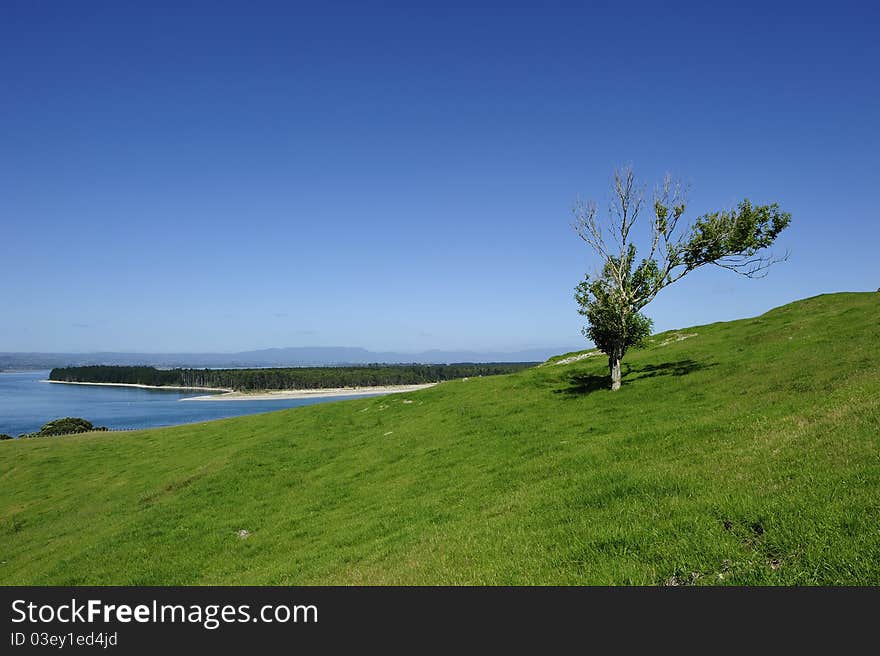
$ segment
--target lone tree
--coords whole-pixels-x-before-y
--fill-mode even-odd
[[[791,220],[790,214],[780,210],[778,204],[754,206],[747,200],[741,201],[734,210],[704,214],[688,225],[682,220],[686,207],[686,189],[668,174],[653,193],[649,230],[642,229],[648,246],[647,256],[638,261],[634,235],[638,230],[637,222],[645,207],[645,189],[637,184],[631,166],[614,171],[612,200],[605,220],[600,219],[596,203],[578,201],[573,210],[575,231],[601,259],[602,265],[598,274],[589,275],[576,287],[575,296],[581,314],[587,317],[588,324],[581,332],[608,356],[612,391],[621,386],[621,361],[629,347],[638,345],[651,333],[652,321],[640,312],[664,288],[704,265],[712,264],[751,278],[764,277],[772,264],[787,259],[788,255],[777,258],[765,252]]]

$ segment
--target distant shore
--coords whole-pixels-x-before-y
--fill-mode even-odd
[[[125,387],[158,390],[206,391],[227,392],[234,392],[229,388],[203,387],[179,386],[156,386],[139,384],[121,383],[88,382],[70,381],[62,381],[46,379],[40,382],[59,384],[79,385],[100,386]]]
[[[47,380],[41,382],[61,384],[139,388],[153,390],[202,391],[217,392],[214,394],[183,398],[179,401],[247,401],[295,399],[389,394],[415,391],[431,387],[437,383],[406,385],[365,386],[350,388],[328,388],[285,390],[270,390],[247,392],[241,392],[228,388],[172,386],[155,386],[139,384],[66,381]]]
[[[180,399],[182,401],[233,401],[276,400],[371,395],[379,395],[417,391],[431,387],[438,383],[428,383],[426,384],[375,386],[348,388],[326,388],[299,390],[286,390],[243,392],[231,391],[221,394],[192,397]]]

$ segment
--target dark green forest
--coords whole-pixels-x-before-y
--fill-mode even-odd
[[[530,367],[536,363],[460,363],[456,364],[431,364],[376,365],[344,367],[307,367],[248,369],[161,369],[145,366],[87,366],[55,368],[50,372],[49,380],[70,382],[119,383],[161,386],[227,388],[239,391],[334,388],[421,384],[468,377],[486,376],[510,373]]]

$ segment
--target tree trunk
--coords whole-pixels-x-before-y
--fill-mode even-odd
[[[621,358],[616,351],[613,354],[609,356],[609,366],[612,384],[611,387],[612,391],[620,390],[621,384]]]

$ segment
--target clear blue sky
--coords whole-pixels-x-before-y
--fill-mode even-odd
[[[0,351],[229,351],[276,346],[347,345],[399,350],[438,348],[510,349],[582,343],[572,289],[592,263],[570,226],[570,207],[577,196],[605,199],[611,167],[630,161],[649,184],[669,170],[693,184],[690,215],[731,206],[740,198],[779,203],[795,217],[778,245],[792,257],[758,282],[725,271],[702,269],[663,293],[647,309],[659,330],[753,315],[798,298],[825,292],[880,288],[878,193],[880,170],[880,14],[875,3],[716,4],[543,3],[482,5],[471,3],[229,3],[7,2],[0,7]]]

